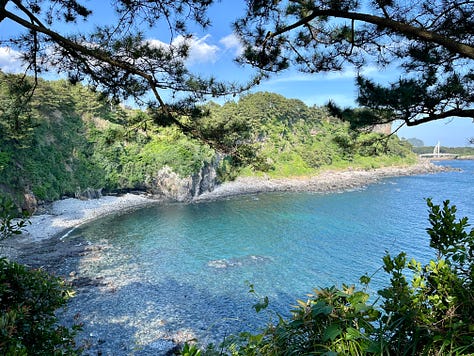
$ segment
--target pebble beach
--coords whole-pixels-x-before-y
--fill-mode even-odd
[[[401,176],[435,173],[445,170],[446,168],[435,165],[428,161],[421,161],[416,165],[402,167],[388,167],[366,170],[325,171],[316,176],[279,179],[248,177],[239,178],[231,182],[227,182],[216,187],[213,191],[203,194],[194,200],[194,202],[219,199],[245,194],[253,194],[278,191],[305,191],[325,193],[355,189],[372,184],[383,178]],[[98,199],[84,200],[69,198],[53,202],[46,213],[32,216],[30,220],[31,224],[26,227],[23,234],[19,236],[19,240],[40,241],[61,234],[67,234],[69,230],[88,222],[109,214],[120,213],[125,213],[129,210],[165,202],[163,198],[141,194],[128,194],[120,196],[104,196]]]

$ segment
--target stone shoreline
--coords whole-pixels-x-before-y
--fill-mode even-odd
[[[387,167],[369,170],[326,171],[316,176],[295,178],[275,179],[248,177],[239,178],[235,181],[225,183],[216,187],[213,191],[205,193],[194,199],[193,202],[199,202],[220,199],[238,195],[280,191],[289,191],[300,192],[304,191],[326,193],[351,190],[363,187],[388,177],[403,176],[435,173],[446,171],[446,167],[438,166],[427,160],[423,160],[414,165],[402,167]],[[154,196],[133,194],[129,193],[121,196],[104,196],[98,199],[82,200],[71,198],[55,201],[48,210],[47,214],[33,215],[30,220],[31,224],[25,228],[23,234],[14,239],[20,242],[41,241],[61,234],[65,235],[77,227],[91,221],[110,214],[119,213],[125,213],[130,210],[166,202],[163,198]]]
[[[450,169],[445,167],[436,165],[427,160],[420,160],[417,164],[409,166],[397,166],[366,170],[359,169],[339,171],[326,171],[314,176],[310,177],[275,179],[247,177],[241,177],[234,181],[218,186],[211,192],[205,193],[196,198],[195,201],[214,200],[237,195],[279,191],[308,192],[328,193],[356,189],[375,183],[381,179],[390,177],[437,173],[445,171]]]

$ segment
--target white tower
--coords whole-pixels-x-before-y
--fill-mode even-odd
[[[438,141],[437,145],[434,147],[433,154],[434,157],[439,157],[440,155],[440,141]]]

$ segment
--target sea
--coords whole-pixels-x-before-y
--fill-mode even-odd
[[[87,334],[98,340],[107,340],[112,335],[120,335],[126,345],[135,344],[143,350],[150,349],[158,339],[178,340],[196,338],[201,344],[218,343],[230,335],[245,331],[256,331],[281,316],[289,318],[297,300],[306,300],[315,289],[333,286],[354,285],[360,289],[359,278],[363,275],[372,276],[368,291],[375,303],[377,291],[387,284],[388,278],[382,269],[382,258],[387,253],[393,256],[403,251],[410,257],[425,264],[436,255],[429,245],[427,197],[437,205],[446,200],[457,207],[457,216],[474,220],[474,161],[455,160],[435,162],[454,169],[434,174],[388,178],[356,190],[330,194],[279,192],[240,196],[214,201],[187,204],[177,203],[158,205],[137,210],[130,213],[105,217],[76,230],[68,237],[104,247],[99,258],[81,260],[75,268],[81,276],[101,280],[100,286],[78,297],[72,304],[72,310],[80,310]],[[268,308],[257,313],[253,306],[265,298],[269,301]]]

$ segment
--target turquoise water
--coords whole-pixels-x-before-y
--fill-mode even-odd
[[[393,254],[402,251],[424,262],[434,256],[425,229],[428,225],[425,198],[432,197],[436,204],[448,199],[458,207],[459,215],[474,218],[474,161],[451,161],[439,163],[463,169],[460,171],[408,177],[390,178],[362,189],[338,194],[275,193],[236,197],[218,201],[189,204],[171,204],[146,208],[126,215],[107,217],[77,230],[71,238],[82,237],[93,243],[107,243],[109,247],[100,260],[83,267],[86,274],[110,276],[119,274],[123,284],[118,290],[121,300],[129,300],[127,308],[118,313],[139,314],[140,307],[145,303],[152,306],[150,315],[138,316],[143,321],[159,318],[166,320],[166,329],[190,328],[199,338],[210,338],[217,328],[223,334],[255,327],[268,320],[268,316],[257,316],[250,306],[256,301],[248,292],[248,283],[252,283],[259,294],[270,297],[270,310],[286,314],[296,299],[305,297],[314,287],[345,283],[356,283],[362,274],[372,274],[381,267],[381,260],[386,250]],[[385,275],[379,271],[373,278],[372,288],[377,289],[385,283]],[[105,297],[98,303],[118,303]]]

